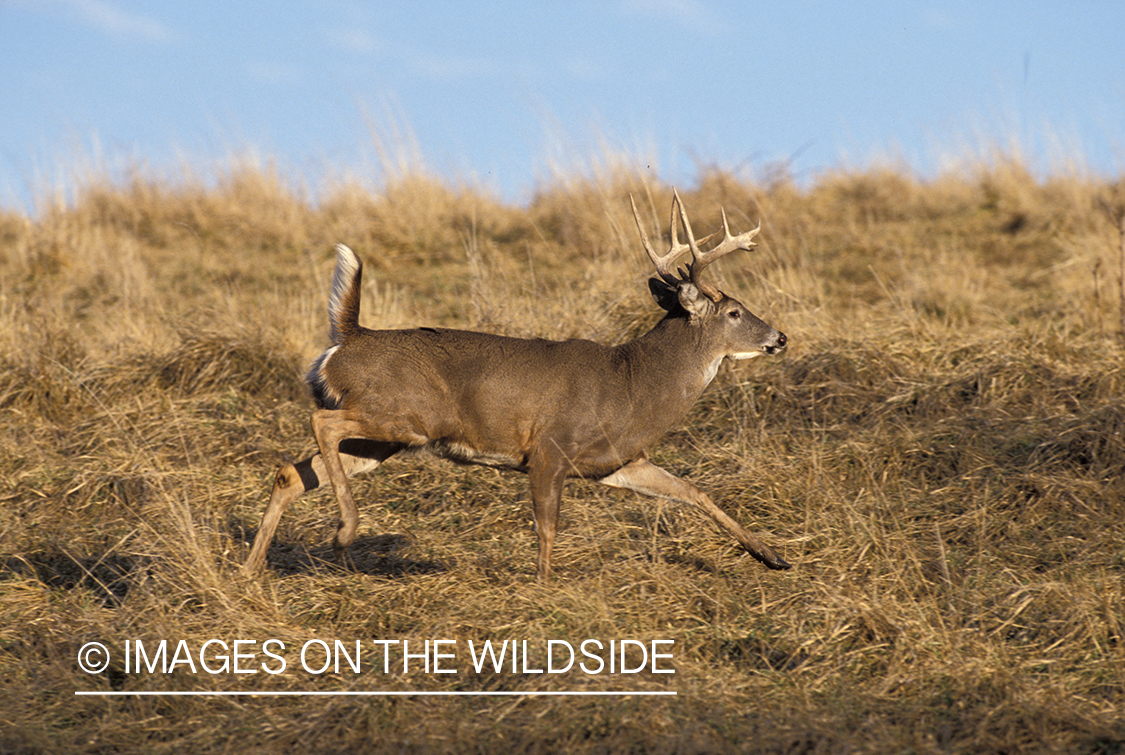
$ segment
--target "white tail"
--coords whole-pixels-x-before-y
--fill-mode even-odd
[[[694,237],[678,194],[674,196],[670,250],[660,256],[653,249],[633,206],[642,241],[660,276],[649,280],[650,291],[667,314],[647,335],[622,345],[606,346],[587,341],[526,340],[474,332],[428,328],[372,332],[358,325],[362,263],[347,247],[339,246],[329,309],[333,345],[315,361],[308,377],[318,408],[312,414],[312,426],[320,453],[278,471],[270,500],[245,567],[252,573],[261,569],[283,511],[290,502],[328,479],[335,492],[342,518],[334,543],[339,551],[354,542],[359,517],[347,477],[371,469],[402,450],[425,450],[453,460],[515,469],[529,475],[537,534],[539,579],[548,580],[562,491],[567,478],[581,477],[655,496],[694,504],[739,541],[748,552],[771,569],[786,569],[791,565],[727,515],[694,485],[650,463],[645,450],[683,417],[715,375],[723,358],[742,359],[783,351],[787,337],[701,278],[703,269],[721,255],[751,248],[758,229],[733,237],[723,213],[723,240],[704,253]],[[677,275],[673,263],[686,250],[693,255],[687,271]],[[678,242],[677,220],[689,240]]]

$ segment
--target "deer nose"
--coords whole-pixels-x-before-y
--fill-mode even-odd
[[[768,354],[772,355],[784,350],[787,343],[787,338],[784,333],[779,331],[773,344],[768,345],[763,348],[763,351]]]

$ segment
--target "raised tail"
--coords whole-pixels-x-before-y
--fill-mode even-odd
[[[337,259],[328,308],[331,340],[334,344],[338,345],[360,332],[359,317],[361,290],[362,262],[347,246],[339,243],[336,247]]]

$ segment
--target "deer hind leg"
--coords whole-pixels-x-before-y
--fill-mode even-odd
[[[358,525],[358,512],[347,481],[349,475],[342,460],[347,454],[344,450],[355,444],[382,449],[385,453],[379,461],[408,446],[418,446],[426,443],[428,438],[420,434],[402,417],[375,415],[359,411],[319,409],[312,414],[311,423],[325,469],[340,508],[341,522],[334,541],[334,546],[339,554],[354,541]]]
[[[318,487],[328,474],[322,454],[318,454],[299,462],[282,466],[276,474],[271,496],[244,568],[247,573],[256,574],[264,567],[269,546],[273,539],[281,517],[290,503],[305,493]],[[399,448],[363,441],[346,441],[343,445],[344,451],[339,455],[346,476],[364,473],[373,469],[396,452]]]
[[[745,529],[713,503],[710,498],[693,484],[673,475],[643,458],[631,462],[598,482],[613,487],[632,490],[643,494],[692,504],[699,508],[736,539],[755,558],[771,569],[788,569],[792,566],[757,537]]]

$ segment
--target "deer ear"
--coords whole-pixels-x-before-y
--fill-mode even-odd
[[[649,278],[649,284],[650,292],[660,307],[669,312],[681,306],[691,317],[697,317],[705,314],[712,305],[709,299],[691,282],[682,282],[677,286],[673,286],[658,278]]]
[[[675,289],[679,303],[689,314],[692,318],[698,317],[704,315],[713,304],[710,299],[703,295],[701,291],[693,283],[685,282]]]
[[[658,278],[650,278],[648,281],[650,292],[658,305],[663,309],[670,312],[679,302],[677,288]]]

